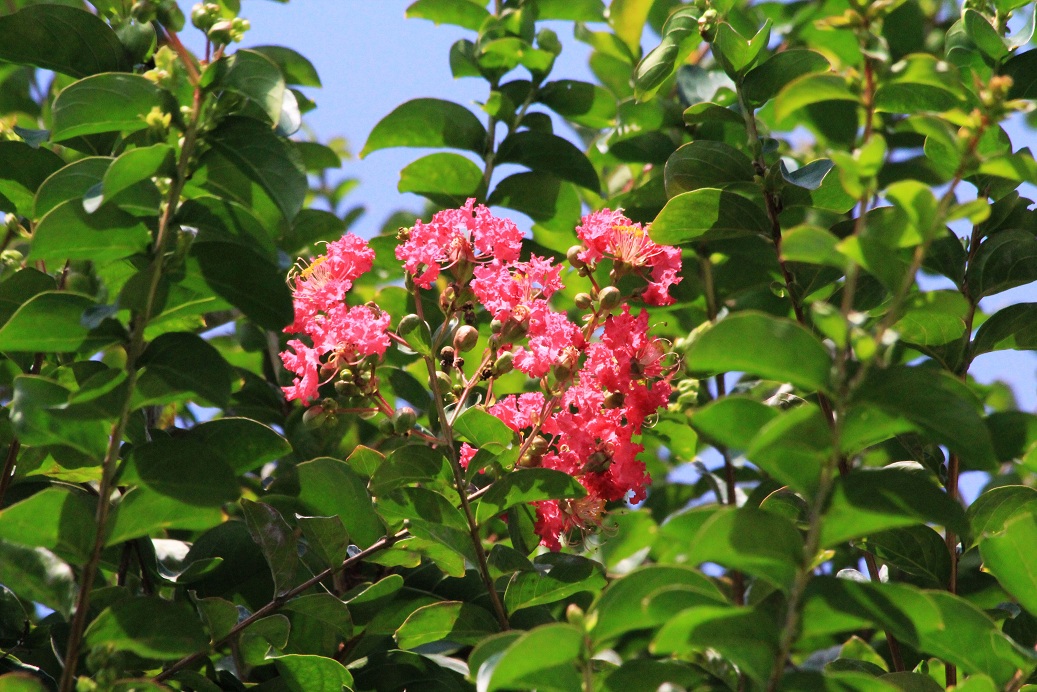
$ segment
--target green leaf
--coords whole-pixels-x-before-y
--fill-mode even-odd
[[[686,351],[687,362],[695,371],[712,373],[736,371],[752,373],[764,378],[793,384],[807,390],[828,392],[831,357],[817,338],[802,326],[790,320],[752,311],[746,311],[730,315],[697,337]]]
[[[744,119],[737,111],[709,102],[695,103],[685,110],[683,116],[685,122],[690,125],[709,123],[732,123],[744,126]]]
[[[749,158],[738,150],[722,142],[715,142],[704,140],[697,140],[682,146],[669,157],[666,163],[664,177],[666,192],[669,197],[703,188],[718,188],[728,183],[739,182],[753,182],[755,171]]]
[[[554,134],[539,131],[525,130],[509,136],[499,144],[496,159],[497,164],[512,163],[523,165],[534,171],[548,173],[592,191],[599,191],[600,185],[597,173],[587,156],[570,142]]]
[[[326,593],[316,593],[294,598],[286,604],[282,612],[288,616],[291,627],[285,653],[317,654],[332,657],[339,652],[340,643],[350,640],[354,629],[348,606],[337,597]]]
[[[271,124],[277,124],[280,118],[285,97],[286,86],[281,70],[272,59],[258,52],[242,49],[217,64],[223,73],[216,77],[215,85],[225,90],[239,95],[256,105],[266,116]]]
[[[950,557],[944,538],[930,527],[923,525],[918,525],[884,531],[870,535],[863,541],[864,549],[871,553],[880,560],[916,578],[926,586],[933,588],[944,588],[949,581],[951,568]]]
[[[335,659],[314,655],[291,654],[273,657],[275,664],[287,689],[293,692],[341,692],[352,689],[353,678],[349,670]]]
[[[340,565],[348,556],[348,548],[350,544],[350,538],[341,518],[337,516],[304,516],[296,514],[296,521],[306,541],[308,550],[312,550],[330,567]]]
[[[772,618],[751,608],[736,608],[729,606],[701,606],[684,610],[668,621],[653,638],[649,650],[656,654],[670,653],[688,655],[694,651],[717,650],[735,664],[748,676],[761,683],[767,679],[778,651],[779,632]]]
[[[150,442],[134,446],[129,461],[120,480],[125,483],[141,483],[154,491],[188,504],[206,507],[217,506],[236,500],[240,494],[240,488],[234,474],[225,462],[214,451],[195,439],[186,436],[177,438],[157,437]]]
[[[440,544],[472,563],[477,563],[478,559],[475,554],[470,531],[464,517],[451,500],[434,491],[418,487],[404,487],[396,490],[386,496],[380,497],[378,503],[379,514],[392,526],[408,522],[409,531],[415,536]]]
[[[1037,303],[1019,303],[1002,308],[994,313],[980,327],[973,342],[973,356],[996,351],[1037,351]]]
[[[170,529],[193,531],[203,531],[219,524],[224,520],[223,512],[217,507],[202,507],[181,502],[177,498],[161,494],[145,487],[138,487],[130,490],[115,508],[108,524],[107,546],[116,545],[139,537],[155,535]]]
[[[138,147],[125,152],[115,159],[105,172],[103,180],[103,193],[105,199],[110,199],[139,182],[155,176],[173,177],[175,170],[175,153],[168,144],[156,144],[148,147]]]
[[[10,417],[13,429],[23,443],[30,445],[60,445],[69,447],[88,457],[90,461],[99,461],[104,456],[107,446],[107,435],[106,430],[110,430],[110,419],[115,417],[106,410],[98,413],[90,409],[90,401],[84,406],[69,405],[73,396],[70,390],[53,380],[38,376],[19,376],[15,378]],[[119,381],[109,380],[117,391]]]
[[[880,370],[873,370],[854,394],[857,399],[873,403],[889,415],[902,417],[910,421],[935,442],[947,445],[952,452],[959,454],[966,468],[972,470],[992,470],[995,464],[995,456],[989,433],[982,419],[980,405],[975,396],[964,384],[947,372],[924,367],[897,366]]]
[[[120,601],[102,611],[86,630],[85,643],[90,647],[105,647],[118,651],[127,651],[148,659],[173,660],[203,650],[208,644],[209,639],[193,609],[184,602],[175,603],[156,597],[131,597]]]
[[[294,584],[296,572],[299,566],[297,539],[293,531],[275,508],[265,503],[241,499],[241,505],[246,523],[254,541],[259,545],[272,573],[275,589],[275,596],[280,596],[287,592]]]
[[[48,3],[29,5],[16,12],[0,17],[0,60],[51,70],[78,78],[102,72],[115,72],[129,70],[132,66],[130,59],[118,37],[105,21],[95,14],[78,7],[62,6]]]
[[[559,80],[550,82],[541,87],[537,94],[538,100],[568,120],[582,126],[598,129],[610,127],[615,124],[617,110],[615,97],[607,90],[599,86],[585,82],[573,80]]]
[[[649,596],[664,588],[679,588],[699,594],[705,601],[720,604],[725,602],[726,598],[713,582],[696,570],[686,566],[654,564],[639,568],[610,583],[592,605],[590,611],[597,615],[591,633],[598,648],[628,631],[653,628],[663,623],[668,617],[646,611]]]
[[[339,516],[354,541],[362,547],[367,547],[385,535],[385,528],[374,510],[373,505],[362,478],[345,462],[327,457],[323,457],[297,465],[300,491],[299,499],[318,514],[324,516]]]
[[[419,18],[433,21],[437,25],[444,24],[455,25],[477,32],[483,23],[490,15],[486,8],[474,3],[470,0],[418,0],[407,7],[405,14],[406,18]]]
[[[530,468],[511,471],[495,482],[490,489],[479,501],[476,511],[477,522],[482,523],[516,505],[548,499],[581,498],[586,496],[586,490],[577,480],[567,473],[551,469],[541,468]]]
[[[251,419],[234,417],[227,417],[207,421],[196,425],[187,432],[185,437],[199,443],[219,457],[223,464],[229,467],[234,475],[241,475],[254,470],[269,462],[276,460],[291,454],[292,448],[287,440],[270,427]]]
[[[91,297],[68,291],[45,291],[35,295],[21,306],[0,329],[0,352],[42,352],[61,353],[101,347],[117,339],[99,330],[92,330],[84,324],[84,314],[97,305]],[[40,329],[41,324],[47,325],[47,329]]]
[[[839,269],[845,269],[848,260],[838,249],[839,239],[827,229],[814,226],[802,225],[783,232],[781,248],[782,256],[786,261],[801,262],[833,267]]]
[[[135,132],[148,127],[145,117],[154,107],[179,120],[179,109],[173,95],[142,76],[132,74],[106,73],[85,78],[70,85],[60,92],[54,102],[53,113],[52,140],[58,142],[85,135],[112,132]]]
[[[504,605],[510,613],[526,608],[553,603],[582,592],[598,593],[605,587],[606,582],[602,567],[596,562],[580,556],[557,553],[548,553],[537,557],[534,561],[535,571],[519,571],[513,574],[504,596]]]
[[[751,399],[739,396],[727,396],[711,402],[693,412],[691,424],[703,437],[734,450],[744,450],[748,449],[758,431],[779,415],[779,411],[775,408]]]
[[[968,302],[958,290],[923,292],[912,294],[905,302],[903,315],[892,327],[905,342],[926,346],[939,346],[960,339],[965,331],[965,316],[969,307]]]
[[[810,105],[828,101],[845,101],[859,103],[859,97],[849,86],[842,76],[831,74],[806,74],[786,84],[777,95],[774,102],[775,116],[778,120],[784,120],[798,111]]]
[[[291,322],[294,316],[291,294],[284,280],[284,273],[265,258],[255,252],[236,243],[222,242],[206,242],[192,244],[191,252],[196,257],[207,284],[215,293],[239,309],[260,327],[274,331],[279,331]]]
[[[771,225],[764,210],[755,203],[736,193],[712,188],[704,188],[680,194],[670,199],[651,225],[649,233],[652,239],[659,244],[676,245],[692,241],[710,241],[756,234],[770,235]]]
[[[1012,288],[1037,281],[1037,240],[1031,232],[1020,229],[1008,229],[994,234],[981,243],[974,259],[969,265],[967,276],[970,292],[976,300]]]
[[[881,469],[858,469],[838,479],[822,527],[822,546],[834,546],[852,539],[894,528],[930,523],[946,526],[960,535],[968,531],[968,524],[961,506],[951,499],[928,477],[928,473],[920,468],[913,469],[892,466]]]
[[[143,221],[112,205],[103,206],[92,213],[88,213],[80,200],[69,200],[52,209],[39,221],[34,234],[29,254],[29,259],[56,262],[67,260],[89,260],[96,263],[104,263],[125,258],[146,249],[151,244],[151,232]]]
[[[360,153],[361,158],[374,151],[394,147],[406,147],[453,148],[471,151],[482,155],[486,142],[486,130],[475,115],[466,108],[452,102],[430,98],[422,98],[406,102],[398,107],[376,125]]]
[[[875,92],[875,110],[879,112],[916,114],[927,111],[941,113],[960,105],[962,101],[960,79],[953,65],[926,54],[910,55],[893,66],[888,80],[883,80]]]
[[[641,42],[644,26],[654,0],[612,0],[609,7],[606,17],[615,34],[627,47],[632,55],[636,57],[641,53]]]
[[[653,49],[638,63],[635,78],[635,95],[640,100],[646,100],[654,96],[656,92],[673,74],[677,65],[685,61],[692,50],[702,42],[698,24],[700,10],[696,7],[678,7],[673,10],[667,18],[662,28],[660,44]]]
[[[230,398],[233,372],[218,350],[199,336],[183,332],[171,332],[159,336],[150,343],[137,361],[138,365],[146,368],[139,376],[136,394],[149,404],[166,403],[183,399],[183,394],[192,394],[216,406],[225,406]]]
[[[387,494],[397,488],[412,483],[422,483],[429,487],[453,488],[453,473],[448,462],[441,451],[422,446],[410,445],[393,451],[371,477],[370,486],[372,493],[379,496]]]
[[[396,642],[401,649],[409,650],[428,644],[438,642],[447,642],[457,645],[476,645],[486,637],[499,631],[499,626],[494,616],[488,611],[474,604],[457,601],[446,601],[421,607],[414,611],[395,633]]]
[[[766,47],[770,38],[771,22],[768,18],[753,38],[747,39],[741,35],[727,22],[721,22],[717,25],[715,37],[712,45],[714,57],[730,78],[737,79],[743,76],[758,60],[761,53]]]
[[[752,105],[760,106],[775,97],[785,85],[797,78],[809,74],[828,71],[831,66],[827,58],[815,51],[803,49],[789,49],[774,54],[768,59],[748,72],[743,79],[742,88],[744,96]]]
[[[534,628],[515,639],[503,652],[491,657],[477,669],[478,686],[488,692],[517,688],[549,690],[562,692],[580,688],[580,677],[574,665],[580,654],[583,639],[583,635],[579,629],[569,624],[553,623]]]
[[[308,188],[307,178],[298,152],[264,125],[252,119],[240,117],[231,117],[223,120],[220,126],[206,138],[208,142],[239,169],[242,173],[261,187],[276,204],[286,220],[293,220],[302,207]]]
[[[48,177],[37,190],[33,216],[42,217],[63,202],[75,200],[81,203],[90,191],[96,188],[102,183],[104,175],[113,161],[111,157],[88,156],[65,166]]]
[[[501,420],[480,407],[469,407],[458,417],[453,426],[454,430],[475,447],[481,447],[491,445],[510,447],[515,438],[515,433]]]
[[[1002,38],[987,19],[981,14],[973,9],[965,9],[962,18],[966,35],[985,56],[994,61],[999,61],[1007,55],[1008,51]]]
[[[1037,558],[1032,547],[1037,544],[1037,511],[1030,505],[1005,522],[1001,531],[980,538],[979,546],[985,569],[994,575],[1005,589],[1031,614],[1037,613]]]
[[[578,22],[601,22],[605,20],[605,7],[602,0],[538,0],[538,19],[543,20],[566,20]]]
[[[1014,80],[1007,96],[1012,99],[1033,99],[1037,97],[1037,49],[1016,54],[1004,63],[1001,72]]]
[[[0,142],[0,203],[5,211],[14,212],[26,217],[33,217],[34,197],[41,184],[51,175],[64,166],[64,161],[51,150],[43,148],[35,148],[23,142],[11,141]]]
[[[49,487],[0,511],[0,539],[31,548],[46,548],[79,564],[86,563],[91,553],[95,535],[94,508],[95,502],[82,493],[61,487]]]
[[[43,548],[27,548],[0,540],[0,582],[27,600],[38,603],[55,610],[68,618],[76,598],[77,586],[72,569],[50,551]]]
[[[963,537],[963,547],[966,551],[979,540],[1002,531],[1008,521],[1022,514],[1034,514],[1037,509],[1037,491],[1027,486],[1017,485],[1008,485],[992,488],[981,493],[965,512],[972,530]]]
[[[316,70],[310,61],[293,49],[282,46],[254,46],[250,50],[263,55],[274,62],[281,70],[284,81],[290,85],[317,87],[322,86]]]
[[[811,496],[816,492],[822,467],[833,456],[833,442],[829,422],[817,407],[810,404],[804,404],[783,413],[760,428],[746,452],[747,457],[773,478]]]
[[[445,152],[428,155],[417,160],[401,169],[398,191],[402,193],[411,192],[424,196],[435,203],[447,208],[463,206],[467,199],[473,197],[483,197],[483,172],[473,161],[459,154]],[[465,3],[469,0],[458,0]]]
[[[725,508],[712,513],[701,525],[697,525],[699,516],[687,525],[680,514],[672,516],[660,526],[660,536],[663,542],[666,561],[686,561],[691,564],[712,562],[758,576],[784,590],[790,586],[803,559],[803,541],[794,525],[783,518],[755,508],[743,507],[736,510]]]

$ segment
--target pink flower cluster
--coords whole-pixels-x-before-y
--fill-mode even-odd
[[[426,224],[418,220],[408,233],[405,241],[396,248],[396,258],[404,262],[404,269],[414,277],[415,285],[429,289],[442,270],[460,263],[472,263],[493,259],[505,262],[517,260],[519,255],[522,233],[511,220],[494,217],[484,205],[475,206],[475,199],[468,199],[463,208],[440,211]]]
[[[372,268],[374,252],[365,241],[351,233],[338,240],[327,244],[327,252],[295,272],[290,278],[295,315],[293,322],[284,332],[303,336],[287,341],[289,349],[280,354],[285,368],[296,375],[292,386],[283,388],[287,399],[301,399],[305,403],[317,399],[319,386],[333,377],[342,364],[352,363],[368,355],[383,355],[389,344],[387,332],[390,316],[379,309],[365,305],[350,307],[344,299],[356,279]]]
[[[547,449],[539,460],[540,466],[565,472],[578,479],[589,493],[584,499],[537,502],[537,531],[544,545],[556,551],[561,548],[561,539],[573,529],[588,529],[598,524],[606,502],[628,499],[636,503],[644,499],[650,478],[637,456],[644,448],[633,439],[641,434],[645,420],[666,403],[670,397],[669,369],[664,363],[665,350],[658,341],[648,336],[648,314],[643,310],[635,317],[625,305],[622,311],[606,319],[601,340],[585,346],[583,361],[571,385],[565,389],[557,406],[550,410],[542,392],[508,396],[491,407],[490,411],[517,432],[528,434],[537,426],[549,439]]]
[[[646,228],[623,215],[621,210],[603,209],[582,217],[581,225],[576,228],[577,235],[587,247],[578,256],[581,261],[593,265],[603,258],[612,259],[620,272],[633,270],[643,274],[649,282],[641,297],[647,305],[668,305],[674,303],[674,298],[668,294],[668,288],[680,282],[681,257],[679,248],[659,245],[650,239]]]

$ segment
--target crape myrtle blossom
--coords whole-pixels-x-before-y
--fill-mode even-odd
[[[365,305],[351,307],[345,303],[345,298],[354,281],[372,267],[375,254],[365,241],[352,234],[348,234],[339,240],[327,244],[326,253],[292,272],[289,278],[293,296],[294,321],[283,331],[301,336],[287,341],[288,349],[280,354],[285,368],[296,376],[292,385],[283,389],[287,400],[300,399],[306,404],[317,398],[319,386],[333,377],[340,366],[353,363],[369,355],[383,355],[389,344],[387,333],[390,316],[379,308]]]
[[[603,209],[583,217],[575,231],[586,247],[578,256],[579,260],[592,265],[604,258],[613,259],[618,275],[630,270],[643,273],[650,282],[640,297],[647,305],[670,305],[676,300],[668,294],[669,287],[680,282],[681,261],[679,248],[659,245],[650,239],[647,229],[623,215],[621,210]]]
[[[428,289],[442,270],[459,263],[473,263],[493,259],[505,262],[518,260],[522,236],[521,230],[510,220],[496,217],[483,205],[477,205],[471,197],[462,208],[440,211],[426,224],[418,220],[413,227],[404,233],[405,241],[396,248],[396,257],[404,263],[404,268],[413,278],[416,285]]]

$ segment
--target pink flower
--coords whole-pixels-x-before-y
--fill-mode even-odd
[[[532,427],[540,422],[540,417],[545,405],[544,395],[540,392],[531,392],[518,395],[510,395],[503,398],[489,408],[489,412],[501,420],[513,430],[518,432]]]
[[[528,318],[528,349],[521,349],[516,353],[514,361],[516,368],[535,378],[544,377],[556,363],[574,366],[585,343],[582,332],[579,327],[571,322],[566,315],[552,310],[548,307],[547,302],[542,300],[533,302]]]
[[[494,259],[503,262],[518,260],[522,233],[512,221],[493,216],[484,205],[475,206],[475,200],[470,198],[462,208],[441,211],[435,214],[428,224],[418,221],[408,233],[406,241],[396,248],[396,258],[404,262],[404,269],[413,276],[416,285],[429,289],[442,270],[457,263],[472,263]]]
[[[326,311],[343,301],[346,293],[357,278],[371,269],[375,253],[364,240],[353,234],[348,234],[339,240],[327,244],[326,253],[314,259],[308,264],[294,269],[289,276],[289,283],[292,289],[295,308],[295,322],[290,331],[302,331],[301,326],[319,312]]]
[[[646,229],[623,215],[621,210],[603,209],[583,217],[576,230],[579,238],[584,241],[587,248],[578,255],[581,260],[590,264],[596,263],[605,256],[616,263],[618,271],[632,270],[648,274],[649,283],[642,295],[644,302],[651,305],[670,305],[676,300],[667,293],[669,287],[680,282],[681,257],[679,248],[662,246],[651,240]]]
[[[563,287],[560,276],[561,266],[553,266],[553,260],[533,255],[528,262],[518,262],[506,263],[496,260],[488,264],[477,266],[474,270],[475,279],[471,283],[471,288],[482,305],[492,314],[495,319],[506,320],[511,317],[517,308],[524,306],[528,310],[535,301],[547,299]]]
[[[462,443],[459,452],[459,461],[460,465],[463,469],[467,470],[471,460],[475,457],[477,450],[467,443]]]

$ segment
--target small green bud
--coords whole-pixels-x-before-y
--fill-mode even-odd
[[[574,298],[574,303],[576,307],[582,310],[586,310],[592,305],[593,299],[587,292],[580,292]]]
[[[303,425],[308,429],[316,429],[322,426],[326,421],[328,416],[323,407],[318,404],[307,409],[304,413],[302,419]]]
[[[450,390],[452,386],[452,381],[450,377],[447,373],[440,371],[436,371],[436,380],[440,390],[445,392]]]
[[[401,336],[407,335],[419,326],[421,322],[420,318],[415,314],[408,314],[401,319],[397,328],[397,333]]]
[[[453,340],[453,347],[456,352],[463,353],[470,351],[476,346],[479,336],[478,329],[468,325],[462,325],[455,333]]]
[[[410,407],[402,407],[395,412],[393,420],[394,431],[400,435],[412,429],[417,421],[417,415],[415,410]]]
[[[139,0],[133,4],[130,12],[132,17],[138,22],[145,23],[153,21],[157,15],[157,9],[153,0]]]
[[[577,604],[573,603],[566,608],[566,619],[568,623],[581,628],[583,627],[585,613]]]
[[[395,431],[395,425],[393,420],[388,418],[381,418],[378,423],[377,427],[380,433],[387,435],[392,435]]]
[[[586,267],[586,263],[578,257],[584,250],[583,246],[579,245],[574,245],[569,248],[566,255],[568,263],[575,268],[580,269]]]
[[[219,6],[213,3],[197,3],[192,7],[191,14],[191,20],[193,25],[201,31],[206,32],[220,19],[220,10]]]
[[[234,28],[231,20],[219,20],[212,25],[206,33],[209,39],[213,44],[220,45],[226,45],[230,43],[234,40]]]
[[[513,361],[514,357],[512,352],[509,351],[502,354],[497,358],[492,367],[492,373],[494,377],[498,377],[511,371],[514,367]]]
[[[504,324],[503,320],[497,319],[491,320],[491,332],[494,334],[499,334],[503,328]]]
[[[600,291],[598,295],[599,305],[603,311],[610,311],[617,307],[621,302],[622,296],[619,290],[613,286],[607,286]]]

